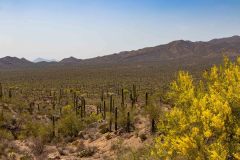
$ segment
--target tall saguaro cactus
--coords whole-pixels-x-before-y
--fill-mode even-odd
[[[137,94],[136,85],[133,85],[133,94],[134,102],[137,102],[138,95]]]
[[[73,92],[72,93],[72,99],[74,111],[76,108],[76,98],[77,96],[75,91]]]
[[[153,117],[152,119],[151,126],[151,130],[153,134],[155,131],[155,121]]]
[[[2,99],[3,95],[3,90],[2,83],[0,83],[0,99]]]
[[[8,94],[9,98],[12,98],[12,89],[10,87]]]
[[[104,91],[102,89],[101,96],[101,102],[105,101],[104,100]]]
[[[103,105],[103,118],[105,121],[106,117],[106,104],[104,100]]]
[[[96,112],[98,116],[99,113],[99,105],[96,106]]]
[[[99,106],[99,111],[101,115],[102,112],[102,103],[100,103]]]
[[[81,107],[80,105],[81,111],[81,118],[86,116],[86,102],[84,97],[81,97]]]
[[[136,91],[136,86],[134,83],[133,86],[130,96],[130,100],[131,99],[133,105],[137,102],[138,98],[137,89]]]
[[[118,110],[116,106],[115,111],[115,131],[117,131],[118,127]]]
[[[145,97],[145,104],[147,107],[148,103],[148,92],[146,92]]]
[[[80,113],[81,118],[83,118],[83,101],[81,100]]]
[[[75,110],[77,106],[76,102],[77,104],[77,96],[75,91],[73,94],[73,105]]]
[[[32,116],[33,112],[34,108],[33,108],[35,104],[33,103],[35,102],[31,102],[29,105],[29,112]]]
[[[53,114],[52,119],[52,136],[55,137],[55,116]]]
[[[0,115],[0,121],[3,121],[4,119],[4,108],[2,107]]]
[[[128,111],[127,116],[127,127],[126,128],[127,132],[130,132],[130,113]]]
[[[110,106],[110,112],[112,112],[113,108],[113,98],[111,94],[110,99],[110,104],[109,102]]]
[[[79,112],[78,113],[79,109],[79,105],[78,100],[79,102],[79,97],[77,95],[74,101],[75,101],[75,111],[77,116]]]
[[[110,96],[110,109],[109,113],[110,111],[109,125],[109,131],[113,130],[112,129],[112,118],[113,104],[113,99],[111,94]]]
[[[63,88],[60,88],[60,97],[62,97],[63,96],[64,92]]]
[[[124,107],[124,89],[122,89],[121,92],[121,106]]]

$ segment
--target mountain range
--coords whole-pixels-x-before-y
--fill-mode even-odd
[[[113,65],[126,67],[131,66],[153,65],[176,66],[185,66],[206,65],[210,65],[214,63],[217,63],[222,60],[223,55],[233,58],[240,56],[240,36],[233,36],[225,38],[215,39],[205,42],[201,41],[191,42],[193,41],[179,40],[173,41],[167,44],[160,45],[153,47],[149,47],[137,50],[129,51],[125,51],[104,56],[87,59],[79,59],[72,57],[66,58],[58,62],[54,61],[50,61],[43,59],[38,59],[34,62],[29,61],[24,58],[19,58],[7,56],[7,57],[0,58],[0,69],[13,69],[31,67],[47,67],[70,66],[113,66]]]

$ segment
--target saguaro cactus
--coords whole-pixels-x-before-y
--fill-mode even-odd
[[[12,89],[10,88],[8,94],[10,99],[11,97],[12,99]]]
[[[110,112],[109,127],[109,130],[111,133],[112,129],[112,112]]]
[[[112,129],[112,119],[113,105],[113,99],[111,94],[110,96],[110,112],[109,110],[110,114],[109,125],[109,131],[113,130]]]
[[[79,99],[78,96],[76,96],[75,101],[75,111],[77,116],[79,112],[78,113],[79,109],[79,102],[78,104]]]
[[[126,128],[127,132],[130,132],[130,113],[128,111],[127,116],[127,127]]]
[[[62,97],[64,93],[64,91],[61,87],[60,89],[60,97]]]
[[[99,106],[97,104],[96,109],[97,116],[99,113]]]
[[[115,103],[114,98],[112,101],[112,111],[114,114]]]
[[[103,105],[103,118],[105,121],[106,117],[106,104],[104,100]]]
[[[111,94],[110,99],[110,112],[112,112],[113,106],[113,99]]]
[[[81,118],[85,116],[86,116],[86,102],[84,97],[82,97],[81,100],[81,107],[80,105],[81,109]]]
[[[124,107],[124,89],[122,89],[121,92],[121,106]]]
[[[55,116],[53,114],[52,119],[52,136],[55,137]]]
[[[3,90],[1,82],[0,84],[0,99],[2,99],[3,95]]]
[[[136,85],[133,85],[133,94],[132,92],[133,96],[133,99],[134,103],[137,102],[138,95],[137,94]]]
[[[155,131],[155,121],[153,117],[151,124],[151,130],[153,134]]]
[[[82,119],[83,117],[83,104],[81,104],[80,109],[80,115]]]
[[[84,117],[86,116],[86,102],[84,98],[83,99],[83,105]]]
[[[104,91],[102,89],[101,96],[101,102],[105,101],[104,100]]]
[[[135,86],[134,84],[132,90],[130,94],[130,98],[132,102],[132,106],[135,106],[133,105],[137,102],[138,96],[136,88],[136,84]]]
[[[2,106],[0,118],[1,121],[5,120],[4,119],[4,107]]]
[[[33,110],[35,109],[33,109],[34,105],[34,102],[31,102],[29,105],[29,113],[32,114],[33,114]]]
[[[73,102],[74,110],[76,107],[76,100],[77,96],[75,91],[73,94]]]
[[[115,131],[117,131],[118,127],[118,121],[117,123],[118,117],[118,110],[116,106],[115,109]]]
[[[101,115],[102,112],[102,103],[100,103],[99,106],[99,111]]]
[[[84,104],[85,106],[84,102],[85,104],[84,99],[85,98],[81,97],[81,106],[80,107],[81,113],[80,114],[82,119],[84,115],[84,107],[85,109]]]
[[[147,107],[148,103],[148,92],[146,92],[145,97],[145,104]]]

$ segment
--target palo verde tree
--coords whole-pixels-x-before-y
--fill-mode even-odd
[[[171,83],[168,95],[169,100],[172,102],[173,106],[171,110],[165,113],[165,117],[158,124],[158,129],[162,134],[156,138],[155,146],[151,153],[154,158],[161,159],[210,159],[215,160],[236,159],[240,159],[240,121],[239,117],[240,113],[240,58],[238,58],[236,62],[231,62],[228,58],[224,58],[224,64],[220,66],[213,66],[209,72],[204,72],[203,76],[203,80],[193,83],[193,77],[186,72],[180,71],[177,80]]]

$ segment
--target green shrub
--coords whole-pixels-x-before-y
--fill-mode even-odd
[[[79,131],[81,131],[84,127],[83,123],[80,119],[79,116],[78,118],[74,112],[71,112],[65,115],[59,120],[58,124],[59,129],[59,133],[65,137],[69,136],[74,137],[76,137],[78,135]]]
[[[49,141],[50,141],[51,137],[51,128],[50,124],[44,124],[40,122],[30,121],[28,121],[21,132],[20,133],[19,137],[20,139],[24,139],[29,137],[33,137],[41,139],[41,141],[45,143]]]
[[[14,138],[11,132],[5,129],[0,129],[0,139],[2,139],[13,140]]]
[[[92,123],[100,121],[102,118],[103,117],[99,114],[97,115],[96,113],[92,113],[84,119],[85,124],[88,125]]]

